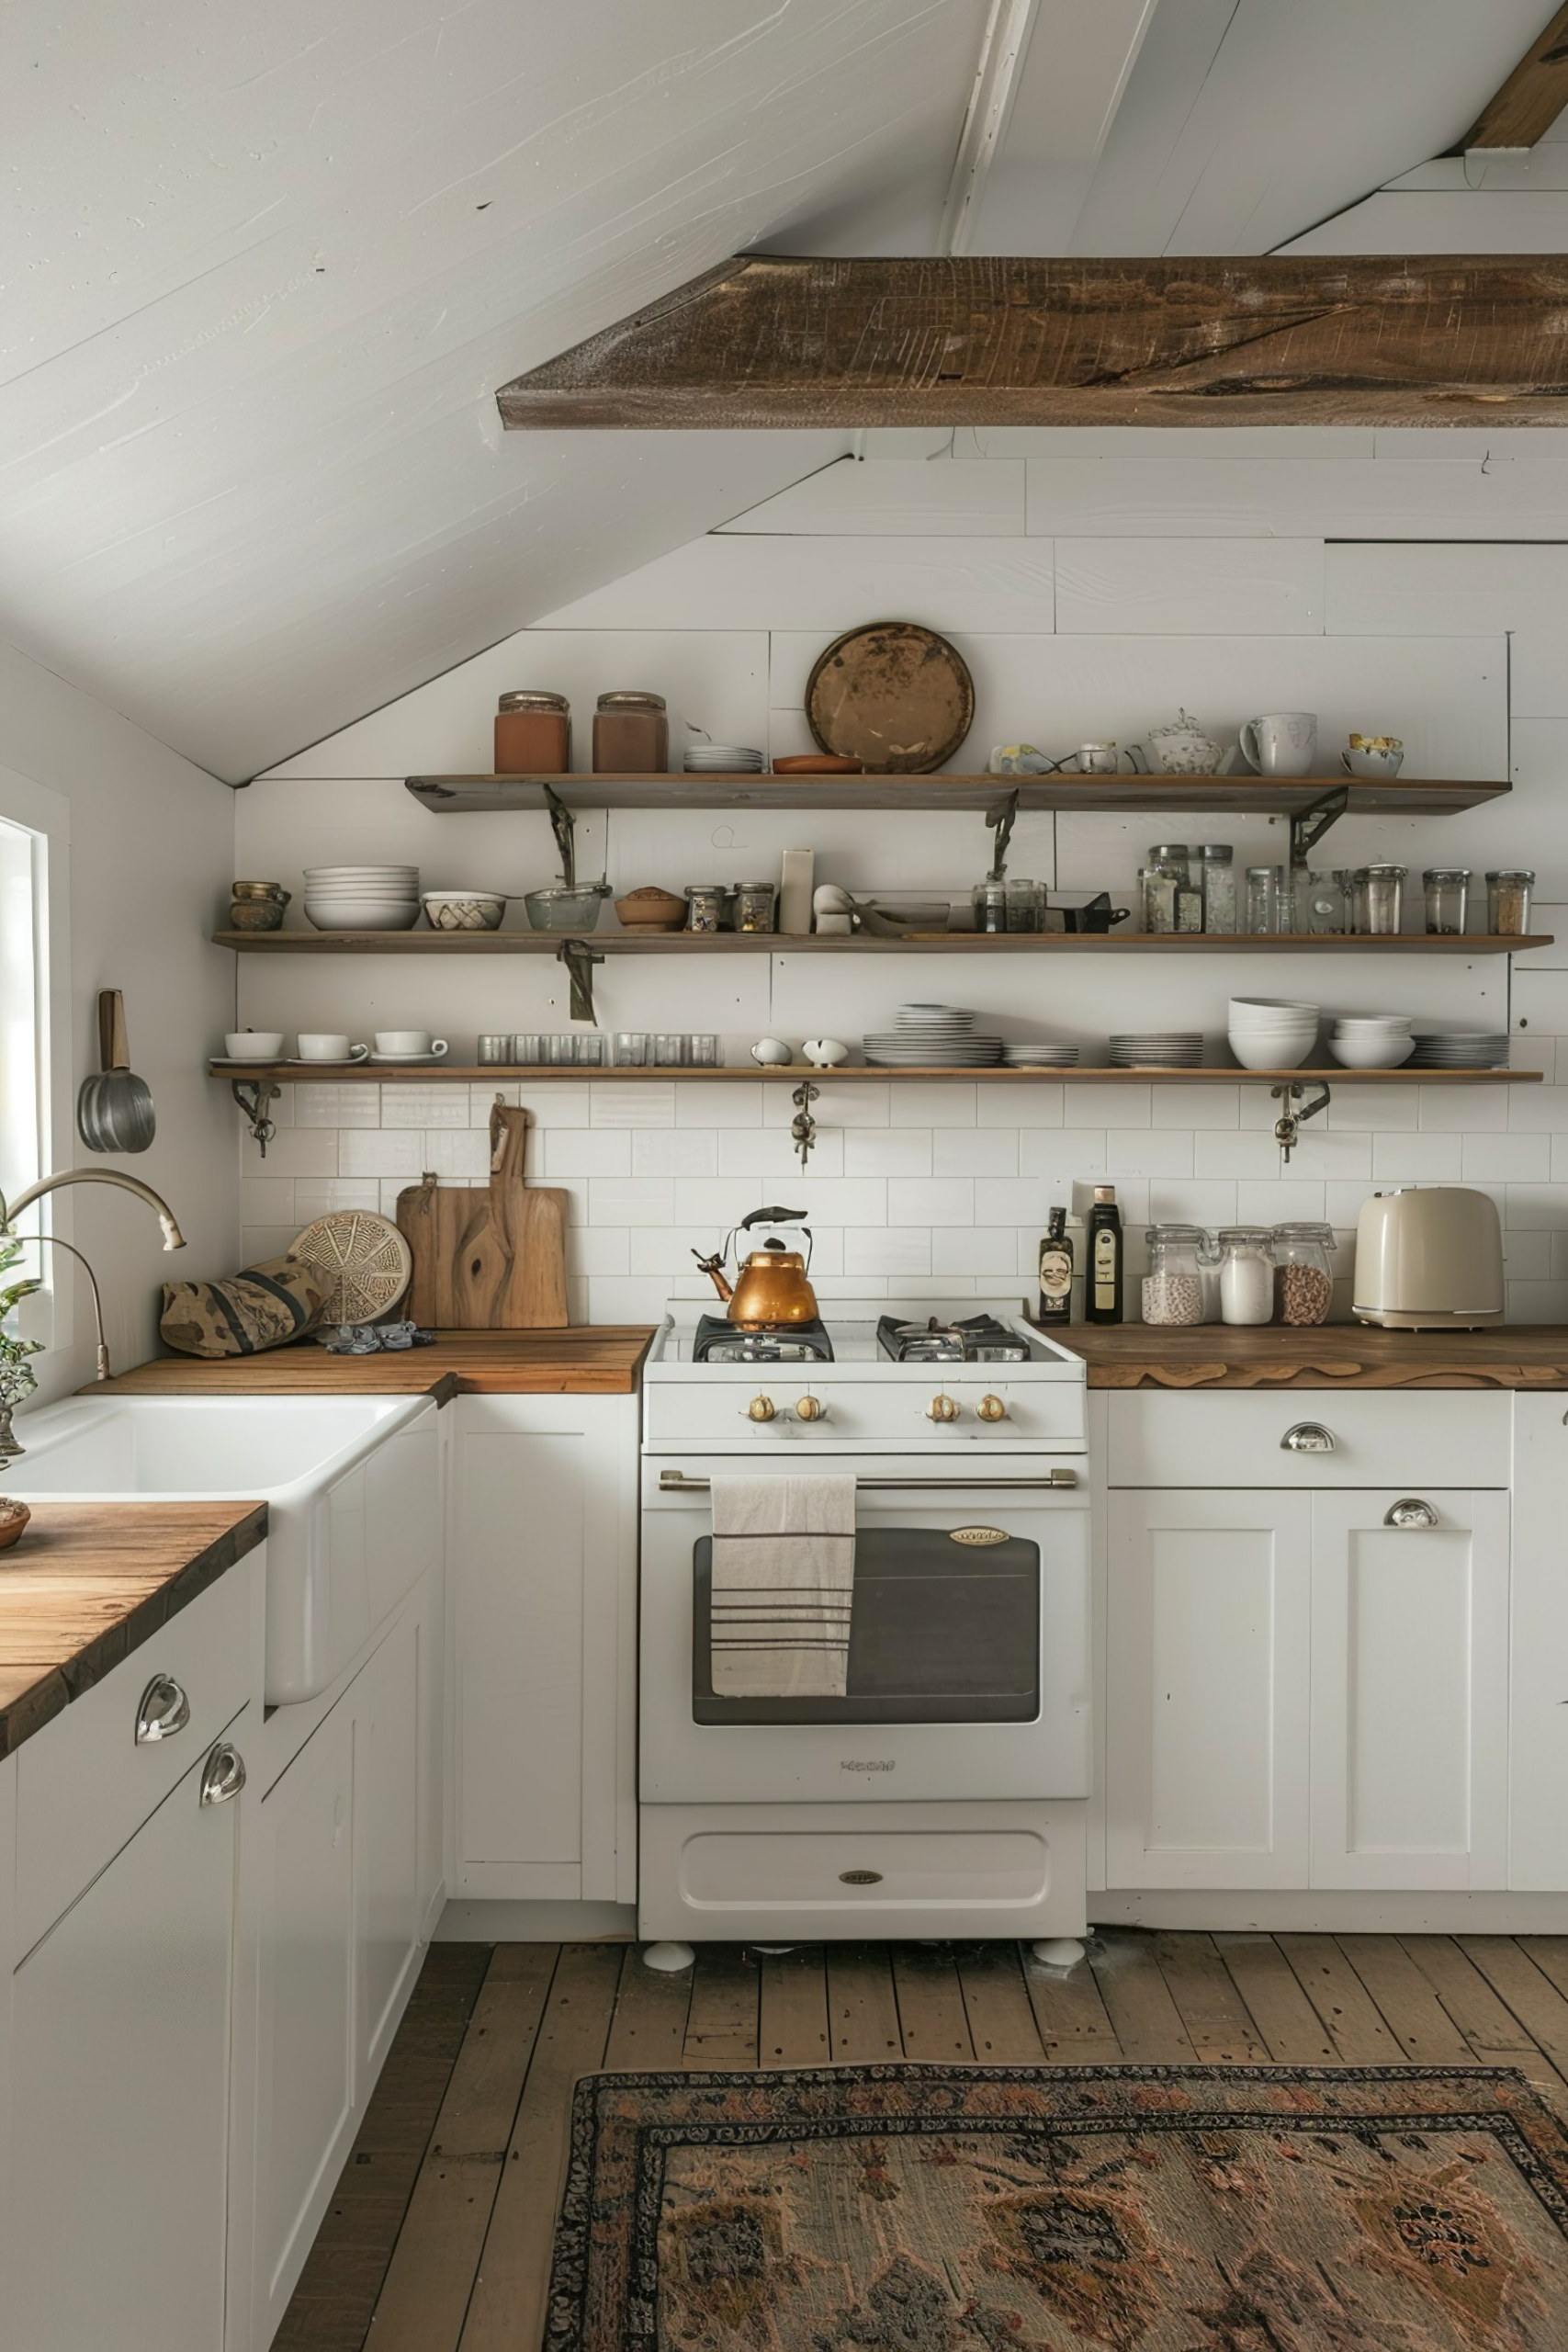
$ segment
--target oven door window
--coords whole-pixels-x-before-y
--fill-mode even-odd
[[[974,1547],[942,1529],[861,1530],[857,1541],[846,1697],[788,1699],[716,1697],[711,1673],[711,1535],[698,1539],[694,1547],[693,1719],[705,1724],[1014,1723],[1032,1721],[1039,1713],[1041,1554],[1037,1544],[1016,1536]]]

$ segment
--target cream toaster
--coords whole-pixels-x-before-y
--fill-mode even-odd
[[[1393,1329],[1482,1328],[1500,1321],[1504,1312],[1503,1261],[1500,1222],[1495,1203],[1487,1194],[1470,1188],[1430,1186],[1376,1193],[1361,1204],[1358,1226],[1351,1312],[1361,1321]]]

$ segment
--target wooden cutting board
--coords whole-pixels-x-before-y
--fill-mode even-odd
[[[497,1103],[491,1116],[491,1167],[488,1191],[440,1185],[432,1174],[399,1195],[397,1223],[413,1252],[414,1266],[406,1312],[421,1324],[448,1329],[565,1328],[569,1322],[565,1269],[565,1236],[569,1194],[558,1189],[525,1185],[525,1164],[529,1121],[526,1112]]]

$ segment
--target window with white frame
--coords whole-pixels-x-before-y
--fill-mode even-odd
[[[63,797],[0,764],[0,1196],[8,1202],[49,1169],[65,1164],[70,1157],[69,967],[67,931],[69,810]],[[21,1304],[21,1329],[48,1345],[54,1340],[55,1301],[70,1289],[52,1250],[28,1251],[17,1272],[39,1275],[44,1289]],[[48,1199],[21,1221],[28,1232],[51,1229]]]

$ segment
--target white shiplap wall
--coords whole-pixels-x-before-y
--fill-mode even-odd
[[[1134,740],[1181,702],[1224,736],[1259,707],[1315,707],[1329,745],[1353,727],[1403,734],[1411,773],[1513,777],[1511,803],[1459,819],[1343,823],[1324,856],[1537,865],[1545,928],[1568,924],[1568,671],[1560,661],[1568,605],[1568,469],[1551,435],[1210,433],[960,435],[961,455],[881,455],[842,464],[575,604],[272,772],[239,800],[239,870],[297,880],[304,863],[381,855],[418,860],[428,886],[490,880],[516,890],[547,879],[554,859],[542,819],[430,819],[400,789],[407,772],[488,767],[491,716],[502,687],[550,684],[572,695],[582,765],[594,693],[610,684],[651,684],[714,738],[808,749],[800,700],[810,659],[837,630],[876,614],[908,613],[953,635],[976,673],[977,725],[954,765],[981,766],[992,741],[1028,738],[1057,751],[1091,733]],[[789,1151],[787,1095],[757,1084],[549,1085],[523,1091],[542,1136],[534,1173],[571,1192],[574,1311],[602,1320],[651,1314],[688,1256],[764,1196],[797,1198],[811,1209],[826,1288],[1023,1288],[1048,1203],[1110,1175],[1134,1219],[1325,1216],[1344,1230],[1375,1181],[1472,1181],[1495,1193],[1506,1224],[1512,1314],[1568,1320],[1568,944],[1518,959],[1341,959],[1303,968],[1269,959],[959,964],[808,957],[778,953],[708,966],[611,961],[597,975],[605,1026],[721,1029],[733,1060],[758,1034],[861,1035],[906,998],[940,992],[976,1005],[1011,1034],[1077,1036],[1097,1060],[1111,1029],[1181,1020],[1220,1037],[1228,993],[1314,993],[1334,1011],[1391,1005],[1445,1020],[1511,1023],[1518,1064],[1546,1069],[1543,1089],[1345,1088],[1281,1170],[1266,1090],[1224,1080],[1193,1093],[1149,1085],[894,1088],[875,1080],[823,1094],[818,1147],[803,1179]],[[386,1205],[423,1170],[479,1182],[490,1091],[411,1086],[295,1089],[265,1165],[244,1145],[246,1248],[276,1244],[328,1204]],[[775,872],[781,849],[811,841],[822,880],[915,885],[973,879],[989,853],[970,820],[712,813],[591,819],[581,827],[584,871],[605,863],[615,888]],[[559,972],[547,961],[240,960],[239,1017],[260,1027],[434,1025],[466,1056],[479,1029],[566,1026]],[[1011,865],[1046,882],[1126,891],[1151,834],[1145,820],[1108,817],[1021,821]],[[1280,858],[1279,831],[1255,820],[1228,826],[1239,863]]]

